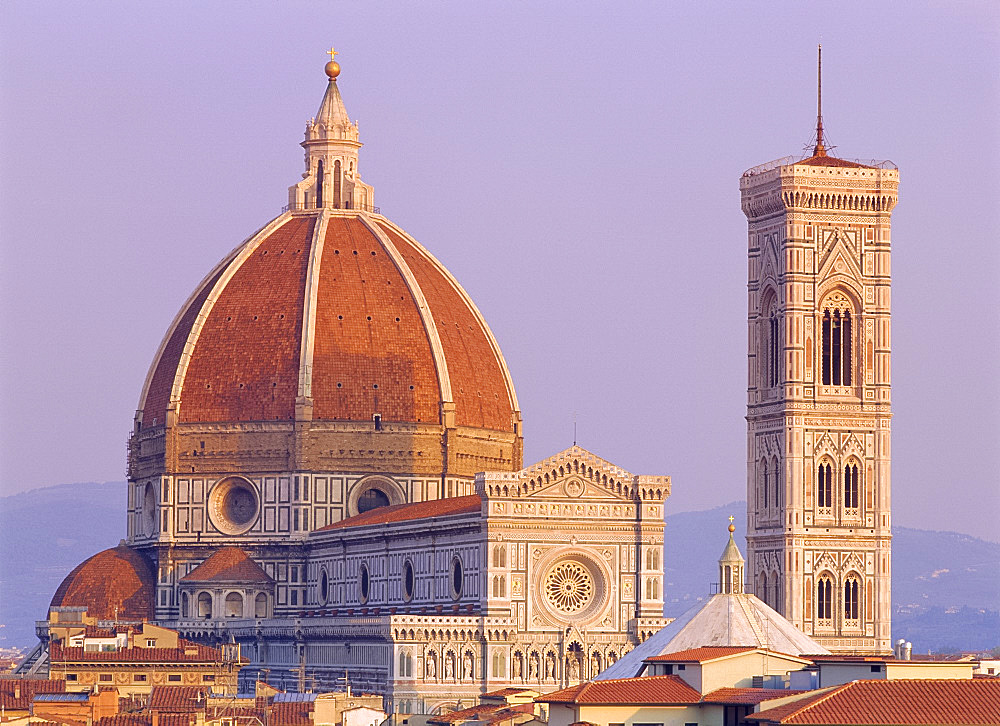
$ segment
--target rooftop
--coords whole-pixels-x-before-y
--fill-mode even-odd
[[[774,724],[825,724],[833,726],[860,724],[868,726],[926,724],[1000,724],[1000,680],[943,679],[931,680],[856,681],[816,693],[799,700],[747,716],[750,721]]]
[[[670,675],[636,678],[613,679],[590,682],[553,692],[536,699],[540,702],[585,705],[684,705],[698,703],[701,699],[701,694],[677,676]]]
[[[359,526],[367,526],[414,520],[423,520],[435,517],[481,512],[482,501],[479,495],[473,495],[382,507],[368,511],[326,526],[315,531],[328,531]]]

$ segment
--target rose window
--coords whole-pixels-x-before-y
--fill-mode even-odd
[[[545,579],[544,590],[549,603],[557,610],[563,613],[572,614],[582,611],[591,603],[595,594],[595,584],[593,576],[587,567],[577,561],[565,560],[555,564],[549,571]]]

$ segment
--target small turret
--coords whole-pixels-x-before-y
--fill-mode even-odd
[[[735,527],[732,523],[734,518],[730,515],[729,540],[719,560],[719,571],[720,575],[719,592],[726,594],[739,594],[743,592],[744,572],[745,561],[739,549],[734,540]]]
[[[318,208],[371,210],[373,206],[373,187],[362,182],[358,170],[358,152],[361,147],[357,123],[350,120],[338,88],[337,79],[341,72],[340,64],[333,60],[337,53],[331,47],[331,60],[325,67],[328,85],[316,116],[307,123],[303,143],[306,169],[302,180],[289,188],[289,208],[294,210]]]

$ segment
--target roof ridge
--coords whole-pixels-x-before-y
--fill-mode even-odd
[[[800,709],[795,711],[793,715],[804,713],[810,709],[826,701],[833,696],[845,691],[850,687],[860,682],[858,681],[851,681],[851,682],[832,687],[827,693],[823,694],[805,705]]]

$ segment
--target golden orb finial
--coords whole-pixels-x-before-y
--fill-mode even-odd
[[[731,533],[735,532],[735,525],[733,524],[734,520],[734,516],[730,515],[729,519],[730,523],[728,530]]]
[[[339,64],[335,60],[335,56],[338,54],[332,46],[326,53],[331,56],[331,60],[325,65],[325,74],[331,79],[335,79],[339,76],[341,68]]]

